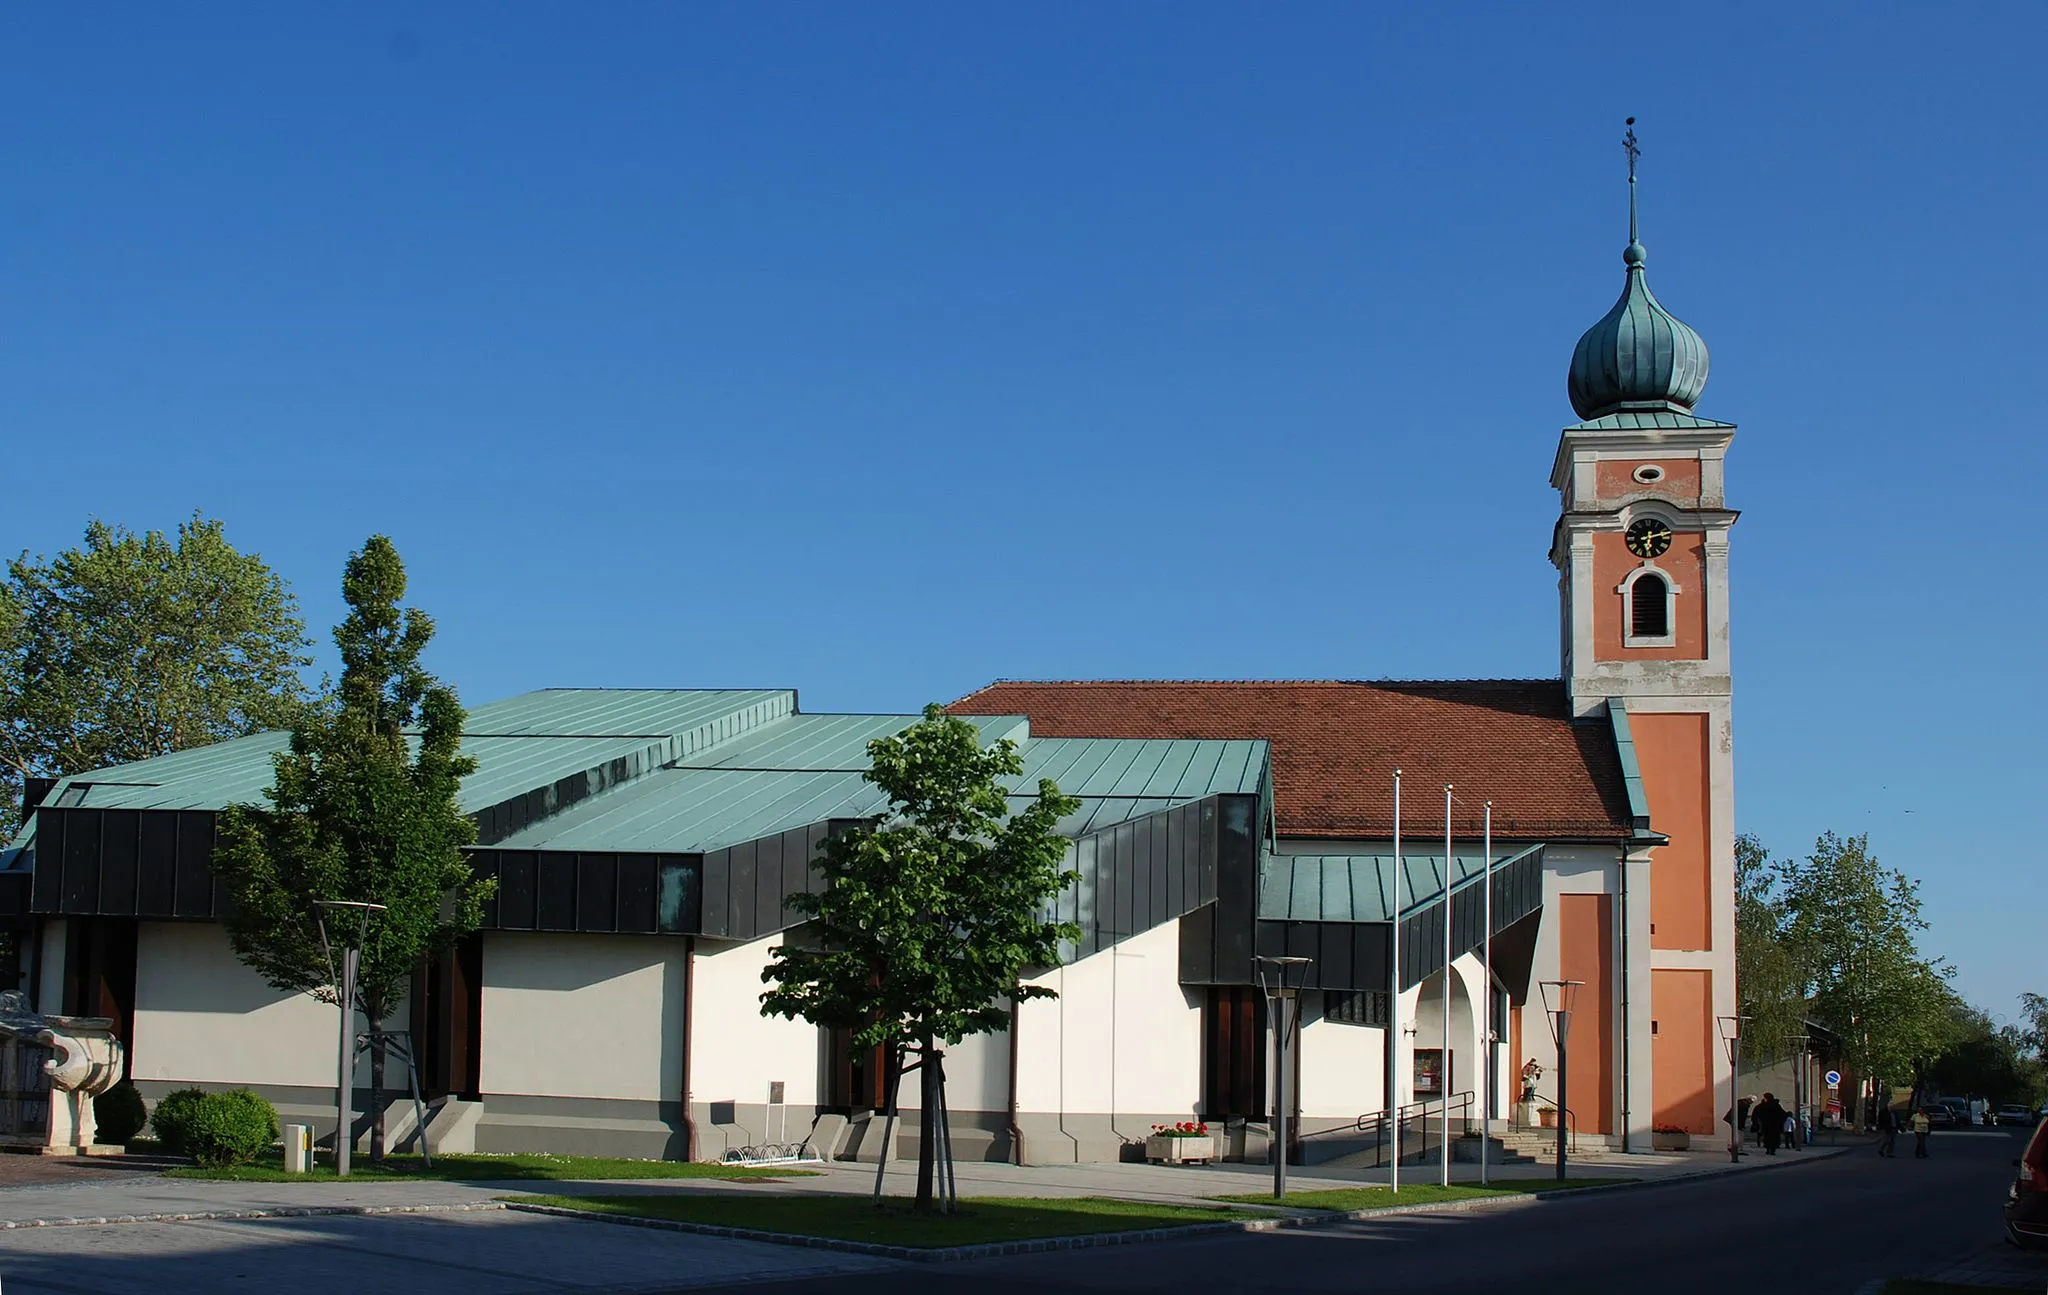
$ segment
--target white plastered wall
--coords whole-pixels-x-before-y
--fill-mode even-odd
[[[1168,922],[1032,981],[1053,988],[1060,997],[1021,1004],[1018,1092],[1020,1110],[1037,1114],[1108,1115],[1115,1135],[1128,1140],[1142,1139],[1150,1130],[1150,1119],[1165,1116],[1194,1118],[1200,1097],[1201,1045],[1201,997],[1179,984],[1179,923]]]
[[[681,1015],[686,945],[674,937],[492,932],[484,936],[480,1081],[484,1094],[627,1099],[647,1101],[677,1100],[681,1092]]]
[[[767,987],[760,975],[784,937],[779,934],[739,945],[699,941],[696,949],[692,1033],[692,1100],[699,1103],[766,1104],[770,1081],[783,1081],[785,1102],[790,1106],[815,1107],[821,1067],[821,1031],[803,1020],[761,1016],[760,996]]]
[[[241,1085],[333,1089],[339,1052],[339,1009],[305,994],[276,991],[235,956],[223,927],[210,923],[139,922],[132,1074],[138,1080],[188,1083],[211,1087]],[[369,1081],[367,1057],[356,1066],[356,1084],[366,1086]],[[385,1027],[402,1030],[408,1023],[403,1005]],[[402,1090],[402,1070],[387,1083]],[[358,1014],[357,1029],[368,1028]]]
[[[1304,1119],[1351,1119],[1381,1109],[1384,1084],[1386,1030],[1327,1020],[1322,1015],[1321,993],[1308,995],[1300,1037],[1300,1112]]]

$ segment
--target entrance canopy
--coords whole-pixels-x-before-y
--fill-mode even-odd
[[[1487,862],[1482,852],[1453,853],[1448,870],[1442,855],[1410,854],[1297,855],[1265,853],[1259,858],[1255,914],[1245,955],[1238,957],[1232,940],[1216,937],[1192,960],[1184,940],[1183,980],[1189,983],[1250,984],[1252,956],[1309,956],[1306,988],[1383,991],[1388,988],[1395,868],[1401,867],[1401,989],[1413,987],[1443,968],[1444,922],[1450,920],[1453,954],[1479,948],[1485,941]],[[1495,852],[1491,868],[1492,934],[1498,939],[1541,910],[1543,844]],[[1229,924],[1220,913],[1216,931],[1227,937]],[[1504,947],[1517,948],[1522,941],[1511,938]]]

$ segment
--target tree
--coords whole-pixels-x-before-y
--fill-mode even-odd
[[[1994,1107],[2007,1102],[2025,1102],[2031,1106],[2037,1084],[2037,1067],[2027,1052],[2023,1032],[2010,1027],[1999,1028],[1989,1015],[1957,998],[1951,998],[1949,1040],[1922,1077],[1946,1094],[1983,1097]]]
[[[1759,1064],[1774,1060],[1774,1049],[1789,1051],[1807,1036],[1807,1008],[1804,979],[1796,952],[1786,932],[1788,917],[1778,889],[1779,866],[1756,837],[1744,834],[1736,840],[1736,977],[1744,1025],[1745,1051]]]
[[[1077,926],[1048,920],[1049,902],[1079,875],[1062,868],[1070,845],[1055,829],[1080,803],[1043,779],[1029,805],[1012,815],[1005,780],[1021,774],[1024,762],[1008,739],[983,748],[978,728],[932,704],[921,721],[897,735],[868,743],[871,767],[864,776],[888,798],[888,815],[829,838],[821,853],[822,892],[791,895],[789,904],[813,918],[814,948],[785,942],[763,973],[762,1012],[851,1031],[853,1047],[886,1049],[892,1106],[907,1052],[917,1055],[922,1097],[916,1209],[932,1209],[937,1114],[944,1094],[942,1047],[1007,1026],[1011,1004],[1055,995],[1049,987],[1023,984],[1026,969],[1058,966],[1061,941],[1080,938]]]
[[[223,523],[194,515],[171,540],[157,530],[140,535],[95,519],[86,528],[83,544],[48,559],[23,553],[9,563],[0,590],[0,797],[0,834],[10,835],[19,821],[23,778],[67,775],[162,755],[292,723],[305,701],[300,671],[312,661],[296,598],[258,555],[240,553],[225,539]]]
[[[1952,1035],[1950,967],[1921,955],[1916,938],[1928,925],[1921,917],[1916,881],[1884,866],[1869,851],[1867,835],[1844,839],[1827,832],[1806,859],[1780,862],[1775,879],[1787,915],[1783,928],[1816,1018],[1836,1033],[1858,1075],[1888,1081],[1919,1076],[1945,1048]]]
[[[2026,1047],[2042,1060],[2048,1061],[2048,996],[2036,993],[2027,992],[2020,995],[2022,1013],[2026,1023],[2020,1027]]]
[[[270,807],[234,806],[222,816],[213,864],[233,906],[227,925],[235,953],[275,987],[339,1002],[317,921],[319,900],[379,903],[362,955],[355,1005],[367,1019],[371,1033],[372,1159],[384,1155],[384,1021],[400,1003],[421,960],[476,929],[494,884],[477,879],[463,851],[475,838],[475,825],[458,806],[459,782],[477,766],[459,751],[465,714],[454,693],[425,670],[419,659],[433,633],[433,621],[417,608],[399,608],[407,578],[391,540],[375,535],[347,563],[342,590],[350,612],[333,634],[344,665],[338,690],[293,727],[289,749],[274,758],[274,784],[266,794]]]

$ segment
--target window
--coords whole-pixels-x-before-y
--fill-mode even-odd
[[[1646,561],[1631,571],[1615,590],[1622,598],[1622,618],[1623,646],[1629,648],[1671,647],[1675,645],[1675,600],[1682,591],[1668,572]]]
[[[1324,1019],[1345,1024],[1374,1027],[1385,1027],[1389,1017],[1389,1000],[1386,992],[1372,991],[1324,991]]]
[[[1659,575],[1646,573],[1636,578],[1631,589],[1630,625],[1632,638],[1661,638],[1669,636],[1669,592],[1667,582]]]

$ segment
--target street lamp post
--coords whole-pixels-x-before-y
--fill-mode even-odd
[[[1288,1045],[1299,1010],[1299,994],[1311,959],[1303,956],[1257,956],[1259,984],[1269,1004],[1269,1017],[1274,1024],[1276,1088],[1274,1099],[1274,1199],[1284,1201],[1286,1192],[1287,1129],[1286,1116],[1289,1091]]]
[[[332,981],[336,985],[340,1011],[340,1041],[336,1097],[337,1119],[334,1154],[337,1177],[349,1176],[352,1115],[352,1091],[355,1051],[354,1004],[361,949],[366,940],[370,914],[386,911],[384,905],[359,901],[315,900],[315,914]],[[338,917],[353,913],[357,915],[357,928],[351,940],[343,946],[340,967],[335,966],[333,948],[327,933],[324,910],[335,909]]]
[[[1566,1179],[1567,1127],[1570,1117],[1568,1102],[1568,1047],[1570,1023],[1577,992],[1586,982],[1575,980],[1540,981],[1541,989],[1556,1048],[1558,1083],[1555,1163],[1557,1180],[1562,1181]]]
[[[1741,1156],[1741,1140],[1742,1132],[1738,1106],[1740,1042],[1742,1023],[1751,1018],[1741,1015],[1717,1016],[1717,1025],[1729,1055],[1731,1072],[1727,1118],[1730,1127],[1729,1148],[1731,1163],[1738,1162]]]

